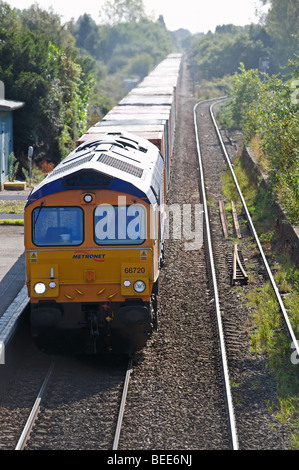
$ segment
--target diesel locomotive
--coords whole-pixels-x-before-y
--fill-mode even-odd
[[[107,352],[131,354],[142,348],[157,326],[159,279],[164,254],[163,249],[165,213],[164,208],[170,177],[170,166],[174,132],[176,90],[179,74],[180,56],[169,56],[162,64],[162,72],[157,68],[156,73],[163,75],[168,66],[177,71],[173,73],[173,85],[167,96],[171,103],[158,115],[161,106],[156,104],[156,95],[152,90],[147,94],[144,88],[140,96],[148,97],[142,104],[121,104],[100,122],[90,128],[78,142],[78,146],[48,174],[44,180],[31,191],[25,209],[25,234],[26,280],[31,307],[30,315],[32,334],[38,346],[46,352],[57,353],[98,353]],[[132,97],[139,96],[138,87],[128,94]],[[134,108],[134,120],[128,107]],[[149,115],[155,115],[155,123],[150,119]],[[119,114],[118,119],[111,115]]]

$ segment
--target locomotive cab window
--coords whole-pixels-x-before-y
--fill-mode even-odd
[[[131,245],[142,244],[146,238],[146,211],[145,207],[139,204],[133,204],[129,206],[121,205],[114,206],[107,204],[101,204],[95,209],[94,216],[94,234],[95,242],[100,245]]]
[[[56,246],[71,245],[76,246],[82,244],[84,237],[84,231],[83,210],[78,207],[47,207],[39,206],[32,211],[32,240],[35,245],[40,246]]]

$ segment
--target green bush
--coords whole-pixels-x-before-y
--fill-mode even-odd
[[[288,217],[293,224],[299,224],[299,107],[298,100],[292,99],[293,92],[291,80],[284,80],[275,76],[262,75],[256,70],[248,70],[241,64],[238,74],[234,76],[232,89],[228,103],[223,114],[223,122],[231,127],[237,127],[242,129],[247,143],[249,143],[253,137],[257,136],[261,144],[261,147],[269,162],[269,181],[273,192],[280,201],[285,210]]]
[[[11,181],[9,182],[14,181],[16,174],[18,170],[19,164],[17,161],[17,159],[12,151],[8,157],[8,180]]]

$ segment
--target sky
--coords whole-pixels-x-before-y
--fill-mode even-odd
[[[153,13],[156,20],[162,14],[167,28],[171,31],[181,28],[187,29],[194,34],[200,32],[206,33],[210,30],[214,33],[216,25],[229,24],[233,24],[242,26],[252,23],[257,23],[256,8],[261,9],[261,4],[260,0],[183,0],[176,2],[173,0],[143,0],[148,14]],[[52,7],[54,11],[62,17],[62,21],[68,21],[72,18],[76,19],[85,13],[90,14],[97,24],[99,21],[98,15],[101,7],[105,2],[105,0],[87,0],[81,1],[69,0],[27,0],[3,0],[12,7],[22,9],[27,8],[35,2],[42,8],[46,10]]]

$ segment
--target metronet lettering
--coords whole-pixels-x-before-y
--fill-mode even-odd
[[[84,254],[80,253],[82,254],[75,254],[73,255],[73,259],[91,259],[100,260],[104,260],[105,254]]]

